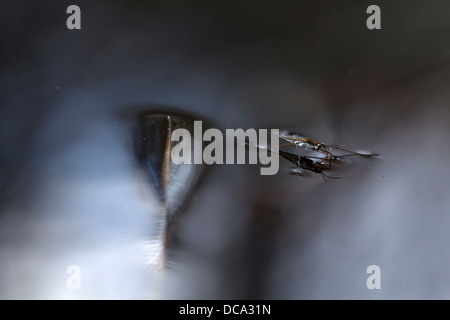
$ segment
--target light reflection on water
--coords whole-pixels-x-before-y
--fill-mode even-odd
[[[335,35],[340,45],[330,40],[336,23],[343,29],[357,8],[349,7],[317,17],[321,27],[292,25],[284,31],[270,24],[279,34],[274,39],[243,28],[239,44],[221,25],[210,22],[212,30],[225,33],[222,38],[210,34],[192,17],[166,19],[166,29],[152,27],[150,16],[136,22],[136,26],[123,24],[103,47],[94,43],[114,16],[105,14],[103,20],[94,22],[81,40],[58,31],[44,35],[39,43],[25,41],[22,47],[41,53],[37,62],[27,55],[17,57],[18,66],[5,67],[2,115],[8,125],[1,128],[3,188],[0,230],[0,297],[5,298],[161,298],[182,297],[205,298],[449,298],[448,233],[450,201],[446,195],[450,179],[447,167],[449,126],[448,65],[439,57],[447,45],[444,35],[449,19],[437,20],[422,29],[410,24],[407,35],[419,30],[425,39],[429,31],[435,34],[425,52],[420,41],[402,37],[406,31],[397,29],[371,40],[359,29]],[[168,104],[216,120],[225,128],[285,127],[354,149],[365,149],[383,154],[381,159],[359,159],[340,172],[341,180],[324,182],[318,174],[303,178],[288,175],[289,163],[282,161],[279,175],[262,177],[257,166],[216,166],[202,184],[178,223],[176,256],[167,275],[152,268],[161,249],[154,240],[160,229],[161,207],[156,195],[136,168],[129,136],[129,126],[114,116],[120,111],[127,110],[133,105]],[[366,267],[373,264],[381,266],[382,291],[366,289]],[[76,264],[82,269],[81,290],[66,290],[67,266]],[[185,42],[180,42],[180,25],[190,25],[184,30]],[[152,31],[137,34],[142,25]],[[417,14],[424,8],[410,7]],[[161,40],[163,31],[172,35]]]

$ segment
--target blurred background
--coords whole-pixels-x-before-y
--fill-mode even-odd
[[[450,209],[449,130],[450,118],[450,3],[446,1],[233,1],[38,1],[2,0],[0,12],[0,118],[0,298],[5,299],[229,299],[450,299]],[[280,159],[280,172],[274,176],[259,176],[259,165],[213,165],[207,171],[198,188],[186,199],[187,207],[177,213],[177,224],[173,231],[174,244],[168,269],[163,271],[156,267],[161,251],[159,240],[164,217],[156,190],[139,167],[133,147],[133,121],[122,115],[156,105],[163,106],[213,121],[219,128],[286,128],[328,143],[380,153],[381,159],[356,159],[337,174],[342,178],[325,183],[320,175],[301,177],[289,175],[289,163]],[[381,7],[381,30],[368,30],[366,8],[373,3]],[[66,8],[73,3],[81,8],[81,30],[68,30]],[[381,290],[368,290],[366,268],[377,264],[381,271]],[[75,291],[67,287],[69,265],[79,266],[82,287]]]

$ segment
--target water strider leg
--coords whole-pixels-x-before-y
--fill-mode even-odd
[[[335,158],[339,158],[351,156],[372,157],[376,157],[381,155],[375,153],[371,154],[365,154],[349,150],[342,147],[338,145],[330,145],[328,147],[337,149],[348,153],[348,154],[340,156],[334,156]]]

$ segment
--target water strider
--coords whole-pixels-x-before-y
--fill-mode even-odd
[[[289,152],[279,151],[279,155],[284,158],[293,163],[298,167],[291,170],[292,174],[300,175],[301,176],[303,172],[302,170],[307,170],[312,172],[321,174],[325,182],[327,182],[326,178],[339,179],[341,177],[336,177],[328,176],[323,172],[331,167],[331,160],[328,159],[328,164],[323,163],[324,158],[314,157],[302,156],[298,156]],[[312,160],[314,158],[321,159],[320,161],[316,161]]]
[[[331,165],[331,160],[334,159],[351,156],[355,156],[372,157],[379,156],[379,154],[369,154],[361,153],[345,149],[339,145],[332,145],[321,142],[312,138],[305,137],[297,133],[286,130],[280,130],[279,138],[286,141],[290,143],[284,145],[295,145],[297,149],[297,156],[300,157],[300,148],[302,148],[319,152],[325,154]],[[332,153],[333,149],[334,149],[346,152],[346,154],[342,155],[336,155]]]
[[[370,157],[376,157],[380,154],[372,153],[362,153],[345,149],[338,145],[331,145],[320,142],[312,138],[303,137],[299,134],[285,130],[279,130],[279,138],[290,143],[279,146],[284,146],[295,145],[297,149],[297,155],[289,152],[279,150],[277,154],[296,165],[296,168],[292,168],[291,173],[296,175],[303,176],[303,170],[309,171],[320,174],[327,183],[327,178],[340,179],[340,177],[334,177],[326,175],[324,171],[331,169],[331,165],[333,161],[338,161],[343,158],[355,156]],[[325,155],[324,157],[310,156],[300,156],[300,148],[319,152]],[[256,148],[261,149],[272,151],[270,147],[255,146]],[[334,149],[345,152],[344,154],[333,153]]]

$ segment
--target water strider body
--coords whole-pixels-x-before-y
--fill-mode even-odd
[[[317,158],[322,160],[318,161],[311,160],[311,157],[303,156],[298,156],[289,152],[279,151],[279,155],[289,161],[295,164],[298,168],[294,168],[292,172],[293,174],[302,175],[302,170],[307,170],[312,172],[321,174],[325,182],[327,182],[326,178],[340,179],[340,177],[332,177],[325,175],[324,171],[330,168],[330,160],[327,165],[322,163],[323,159]]]
[[[300,157],[300,153],[299,149],[302,148],[309,150],[320,152],[325,154],[331,165],[331,160],[344,157],[351,156],[360,156],[367,157],[380,156],[377,154],[366,154],[353,151],[345,149],[338,145],[329,145],[319,141],[312,138],[304,137],[297,133],[286,130],[280,130],[279,135],[280,139],[290,142],[286,145],[295,145],[297,149],[297,156]],[[341,155],[337,155],[332,153],[333,149],[335,149],[346,152],[348,154]]]

